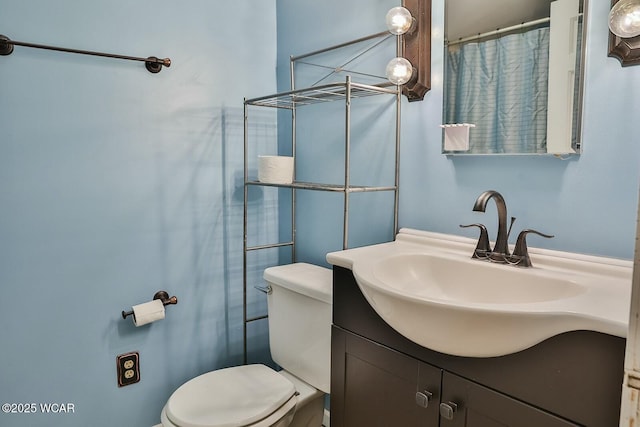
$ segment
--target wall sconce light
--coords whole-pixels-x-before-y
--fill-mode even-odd
[[[410,102],[423,100],[426,93],[430,89],[431,25],[431,0],[402,0],[402,7],[394,7],[387,13],[386,20],[388,29],[390,33],[398,36],[398,49],[400,56],[391,60],[388,64],[386,70],[387,77],[392,83],[403,86],[402,91]]]
[[[416,26],[416,21],[411,14],[409,10],[400,6],[399,7],[395,7],[389,10],[386,16],[386,22],[389,32],[395,35],[401,35],[414,30]]]
[[[386,76],[388,80],[392,83],[396,85],[403,85],[409,82],[413,76],[417,74],[415,69],[410,62],[406,59],[402,57],[396,57],[390,61],[387,65],[386,70]]]
[[[622,38],[628,38],[640,35],[640,0],[621,0],[612,7],[609,16],[609,27],[612,33]]]
[[[391,34],[398,36],[414,31],[416,27],[416,21],[411,14],[410,11],[403,7],[395,7],[390,9],[386,16],[386,22],[388,30]],[[403,57],[396,57],[387,64],[386,71],[386,76],[389,81],[396,85],[403,85],[409,82],[416,73],[416,71],[410,61]],[[399,38],[398,53],[402,48],[401,41]]]
[[[609,51],[608,56],[618,58],[622,66],[635,65],[640,64],[640,0],[612,0],[611,4],[612,6],[609,16]]]

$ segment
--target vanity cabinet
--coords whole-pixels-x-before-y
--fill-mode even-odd
[[[331,411],[331,423],[333,427],[347,426],[352,427],[365,426],[369,427],[380,426],[427,427],[438,426],[438,405],[433,402],[438,400],[441,380],[441,371],[437,368],[421,362],[406,355],[338,328],[334,327],[332,331],[332,357],[332,375],[340,373],[344,381],[338,381],[343,386],[336,390],[332,376]],[[339,395],[340,403],[336,404]]]
[[[562,427],[579,426],[574,423],[490,389],[446,371],[443,371],[443,391],[440,404],[441,412],[441,427],[502,427],[507,426],[530,427]]]
[[[625,339],[590,331],[576,331],[555,336],[521,352],[500,357],[474,358],[446,355],[420,346],[403,337],[385,323],[365,300],[350,270],[340,267],[334,267],[331,393],[331,427],[413,427],[560,427],[573,426],[616,427],[618,423],[622,383]]]
[[[413,427],[498,427],[507,426],[530,427],[569,427],[578,425],[461,377],[334,326],[333,331],[333,343],[336,356],[332,365],[342,373],[344,379],[340,390],[332,389],[332,426],[365,427],[390,427],[394,426]],[[342,403],[334,406],[335,400],[339,395]]]

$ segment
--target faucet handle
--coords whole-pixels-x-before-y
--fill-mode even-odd
[[[460,224],[460,228],[478,227],[480,230],[480,234],[477,245],[471,258],[487,258],[491,252],[487,229],[483,224],[475,223],[466,225]]]
[[[552,238],[555,236],[542,233],[536,230],[530,229],[522,230],[518,236],[512,257],[513,264],[519,265],[525,267],[530,267],[532,264],[528,252],[528,248],[526,242],[526,238],[527,234],[532,233],[547,238]]]

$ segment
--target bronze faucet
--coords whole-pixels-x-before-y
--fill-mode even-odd
[[[491,250],[486,228],[483,224],[460,225],[460,227],[470,227],[475,226],[480,229],[480,236],[472,258],[487,259],[494,262],[506,263],[524,267],[531,267],[531,263],[526,242],[526,234],[533,233],[548,238],[555,237],[530,229],[526,229],[520,232],[512,256],[509,251],[508,237],[516,217],[511,217],[511,224],[507,230],[507,210],[505,201],[501,194],[494,190],[488,190],[479,195],[473,207],[473,211],[485,212],[486,206],[489,200],[493,199],[496,203],[498,214],[498,230],[495,244],[493,250]]]

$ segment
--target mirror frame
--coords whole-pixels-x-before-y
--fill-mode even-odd
[[[585,64],[587,60],[587,49],[588,29],[587,23],[591,0],[582,0],[583,17],[582,40],[582,45],[579,53],[581,56],[581,65],[579,79],[579,85],[577,97],[578,110],[577,119],[577,125],[576,145],[572,147],[575,149],[575,153],[564,153],[560,154],[554,153],[470,153],[459,151],[448,151],[444,150],[444,129],[443,129],[441,141],[441,154],[454,157],[461,156],[519,156],[523,155],[528,156],[552,156],[564,159],[574,156],[580,156],[583,150],[582,143],[582,138],[584,122],[584,104]],[[640,64],[640,36],[625,41],[635,41],[634,48],[638,49],[634,64],[625,64],[630,65]],[[612,6],[620,0],[611,0]],[[611,36],[618,38],[610,32],[610,48],[611,46]],[[445,43],[443,47],[446,57],[446,51],[447,47]],[[442,108],[444,112],[444,97],[443,99]]]

